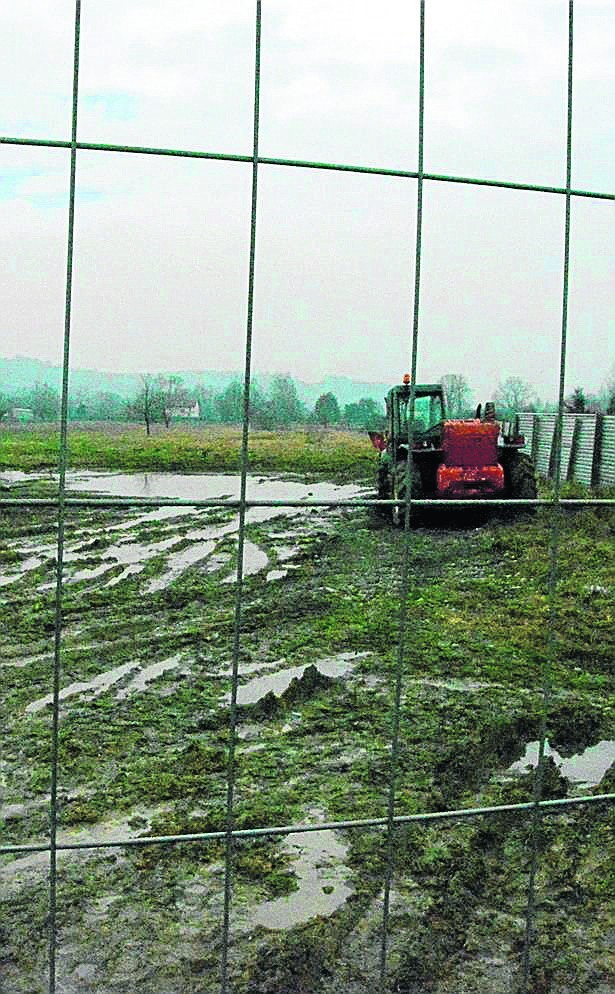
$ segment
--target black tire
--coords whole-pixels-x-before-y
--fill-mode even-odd
[[[391,476],[386,465],[380,464],[378,470],[378,492],[377,494],[378,500],[390,500],[392,496]],[[383,518],[389,518],[391,508],[387,506],[383,507],[376,506],[374,509],[376,514]]]
[[[524,452],[511,453],[508,464],[508,496],[514,499],[537,499],[537,484],[535,472],[532,461]]]
[[[407,466],[405,461],[401,461],[396,464],[393,481],[392,494],[392,499],[397,499],[404,500],[406,491],[406,474]],[[412,467],[411,493],[412,499],[421,499],[423,496],[423,490],[421,476],[418,468],[415,463]],[[397,527],[404,527],[405,521],[405,507],[391,507],[391,519],[393,524]],[[411,522],[415,522],[417,518],[417,511],[411,512]]]

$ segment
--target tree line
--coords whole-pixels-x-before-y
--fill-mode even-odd
[[[68,417],[73,421],[142,422],[149,435],[154,424],[163,424],[168,428],[173,421],[194,420],[211,424],[236,424],[242,422],[244,414],[244,386],[239,378],[232,380],[224,389],[216,391],[203,384],[187,387],[180,376],[143,374],[134,397],[127,399],[111,391],[90,391],[81,388],[69,394]],[[294,380],[287,374],[272,377],[267,390],[256,379],[251,384],[248,415],[251,426],[264,429],[285,428],[292,425],[315,424],[325,427],[336,426],[360,430],[384,428],[384,405],[367,396],[342,406],[333,392],[322,393],[311,407],[301,400]],[[36,383],[33,387],[13,392],[0,390],[0,417],[53,423],[60,415],[60,398],[58,390],[45,383]],[[532,385],[521,377],[508,377],[498,384],[492,397],[498,413],[503,416],[522,411],[551,412],[557,410],[557,403],[541,401]],[[565,407],[568,412],[615,414],[615,366],[613,366],[599,394],[594,395],[577,386],[565,399]],[[463,374],[447,373],[439,378],[443,386],[448,417],[472,417],[474,413],[473,392]]]
[[[179,376],[142,374],[136,394],[127,400],[115,392],[76,390],[69,395],[68,416],[71,421],[143,422],[148,435],[155,424],[163,424],[168,428],[173,421],[194,420],[211,424],[237,424],[244,420],[244,389],[242,381],[234,379],[222,390],[216,391],[202,384],[188,388]],[[249,406],[249,421],[253,427],[270,429],[300,424],[317,424],[324,427],[335,426],[363,429],[384,426],[384,405],[366,397],[342,406],[332,392],[322,393],[311,407],[301,400],[294,380],[288,375],[273,376],[267,390],[256,379],[251,383]],[[60,411],[60,396],[57,390],[45,383],[37,383],[34,387],[14,392],[0,391],[0,417],[17,418],[26,414],[36,421],[51,422],[58,419]]]

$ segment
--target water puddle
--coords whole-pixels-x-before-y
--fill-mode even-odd
[[[187,568],[211,556],[219,539],[238,530],[239,516],[235,513],[230,521],[183,535],[179,534],[148,544],[128,540],[118,541],[103,550],[92,550],[103,559],[96,565],[71,572],[70,565],[87,557],[88,547],[78,543],[78,537],[95,535],[94,542],[98,534],[111,535],[130,530],[142,524],[177,519],[187,515],[205,516],[206,512],[188,506],[155,508],[104,528],[96,523],[91,528],[75,532],[65,550],[66,583],[96,580],[121,564],[126,568],[108,580],[105,586],[114,587],[125,579],[140,573],[151,558],[166,552],[185,538],[195,546],[170,555],[166,573],[150,582],[145,592],[161,591]],[[239,496],[240,475],[159,473],[135,474],[95,472],[68,472],[67,489],[71,493],[92,492],[107,496],[194,499],[222,499]],[[359,495],[364,491],[354,485],[338,485],[327,482],[309,484],[275,478],[249,477],[247,483],[247,498],[263,500],[348,499]],[[11,585],[31,571],[54,559],[56,552],[55,543],[19,549],[31,553],[28,559],[0,575],[0,587]],[[246,510],[246,524],[262,523],[277,517],[295,517],[304,513],[301,508],[283,507],[257,507]],[[265,552],[252,542],[246,541],[244,548],[244,576],[256,575],[268,567],[268,558]],[[277,549],[277,560],[284,563],[298,553],[299,547],[288,545]],[[38,478],[36,474],[8,474],[6,480],[18,482]],[[296,537],[294,532],[279,532],[275,538]],[[51,590],[55,583],[49,582],[39,587],[41,591]],[[285,574],[273,572],[269,579],[281,579]],[[231,574],[223,582],[232,584],[236,578]]]
[[[148,560],[177,544],[180,540],[180,536],[175,536],[147,545],[136,542],[125,542],[110,546],[104,552],[105,560],[98,566],[79,570],[67,577],[66,582],[71,583],[94,579],[120,564],[130,568],[132,572],[139,572],[144,568]],[[83,557],[76,552],[70,551],[66,557],[68,563]]]
[[[139,671],[139,673],[123,688],[119,690],[116,696],[118,700],[124,699],[134,692],[145,690],[148,684],[164,673],[179,666],[182,656],[179,654],[166,659],[152,664]]]
[[[545,747],[545,756],[550,756],[558,767],[561,775],[573,783],[595,786],[599,784],[605,774],[615,761],[615,740],[602,740],[595,745],[587,748],[582,752],[567,758],[562,757],[558,752],[550,747],[547,740]],[[523,757],[511,765],[507,770],[507,774],[527,773],[529,769],[535,768],[538,764],[539,744],[537,740],[528,743]]]
[[[210,555],[215,550],[215,540],[199,542],[178,552],[170,554],[167,559],[167,570],[163,575],[150,581],[145,588],[145,593],[152,593],[164,589],[185,571],[189,567]]]
[[[286,578],[289,572],[285,569],[275,569],[267,572],[265,579],[267,583],[281,579]]]
[[[139,670],[132,680],[115,695],[118,700],[124,699],[132,693],[144,690],[148,684],[168,670],[176,668],[181,660],[181,653],[157,662],[143,668],[138,661],[129,662],[102,673],[88,681],[75,682],[60,691],[59,697],[61,702],[71,697],[85,695],[85,701],[91,700],[108,690],[131,672]],[[25,710],[25,714],[35,714],[54,702],[51,694],[30,703]]]
[[[119,838],[132,837],[135,833],[131,826],[135,817],[142,823],[138,835],[149,830],[153,818],[169,809],[167,805],[155,808],[139,808],[120,818],[112,816],[104,821],[91,826],[60,830],[58,836],[58,843],[75,843],[106,842]],[[48,873],[49,863],[49,852],[34,852],[11,860],[0,865],[0,887],[3,897],[15,896],[25,884],[30,882],[34,876],[41,878]],[[68,850],[58,853],[59,861],[64,861],[90,857],[99,854],[97,849],[89,850]],[[43,843],[49,840],[39,839],[38,842]]]
[[[139,662],[129,662],[101,674],[88,681],[76,682],[61,690],[59,694],[60,701],[73,696],[87,694],[86,700],[90,700],[106,691],[130,672],[139,666]],[[29,704],[25,710],[26,715],[36,713],[53,703],[53,695],[50,694]]]
[[[235,727],[239,739],[251,742],[259,738],[262,733],[262,728],[259,724],[241,723]]]
[[[28,472],[17,470],[2,470],[0,477],[0,484],[9,487],[14,483],[30,482],[45,478],[46,474],[39,472]],[[53,474],[47,478],[53,479]]]
[[[256,545],[247,539],[244,540],[243,557],[243,577],[254,575],[260,572],[266,568],[269,561],[266,553]],[[234,573],[222,580],[223,584],[231,584],[236,582],[236,574]]]
[[[287,660],[283,658],[272,661],[258,661],[250,663],[240,662],[238,668],[239,677],[263,670],[276,669],[280,669]],[[203,676],[210,678],[221,679],[228,679],[232,678],[232,669],[230,669],[214,672],[204,672]]]
[[[112,496],[193,499],[239,498],[241,475],[213,474],[156,473],[134,474],[94,472],[68,472],[67,477],[67,489],[79,492],[98,492]],[[249,476],[247,482],[247,499],[278,500],[299,500],[307,498],[322,499],[345,499],[358,496],[361,489],[354,485],[337,485],[326,481],[308,484],[271,477],[259,477]],[[252,509],[275,514],[281,513],[279,508]]]
[[[272,691],[279,698],[289,687],[293,679],[300,679],[309,665],[314,665],[321,674],[328,677],[343,677],[351,671],[356,660],[368,656],[370,652],[348,652],[316,661],[312,664],[308,663],[283,669],[273,673],[257,677],[238,688],[237,697],[237,705],[254,705]],[[225,696],[225,703],[230,702],[230,693]]]
[[[27,558],[18,564],[18,568],[16,572],[11,572],[0,575],[0,587],[4,587],[17,581],[26,573],[32,571],[42,565],[44,560],[38,556],[32,556]]]
[[[348,871],[345,865],[348,849],[333,830],[324,830],[316,832],[293,833],[284,840],[283,849],[294,857],[292,868],[298,879],[298,889],[290,894],[261,904],[251,913],[251,922],[273,930],[288,929],[304,923],[317,916],[328,916],[334,913],[354,891],[348,884]]]

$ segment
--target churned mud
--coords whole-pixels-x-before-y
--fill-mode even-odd
[[[545,678],[549,683],[544,794],[555,798],[615,790],[613,679],[614,562],[609,512],[583,511],[563,519],[555,653],[547,642],[549,545],[546,514],[472,527],[416,527],[411,536],[395,811],[400,814],[513,803],[532,799]],[[217,831],[224,828],[237,566],[237,510],[181,508],[68,510],[60,678],[58,832],[66,843]],[[237,697],[235,827],[300,826],[386,816],[398,655],[400,574],[404,537],[364,509],[251,508],[247,515]],[[385,979],[380,978],[387,845],[382,828],[330,829],[237,839],[234,844],[229,969],[232,994],[429,994],[509,994],[519,988],[532,835],[528,817],[502,815],[403,826],[394,830]],[[217,840],[58,852],[58,992],[193,994],[219,989],[225,843]],[[0,833],[3,843],[42,844],[48,839],[53,677],[55,520],[52,512],[33,507],[0,515]],[[539,831],[535,934],[530,975],[531,994],[606,994],[614,989],[613,808],[603,803],[544,816]],[[40,994],[47,984],[48,852],[0,856],[0,988],[4,994]],[[192,498],[238,496],[237,476],[81,473],[68,477],[73,492]],[[249,495],[255,498],[351,497],[361,487],[260,477],[250,480]],[[2,475],[11,494],[52,494],[53,479]]]

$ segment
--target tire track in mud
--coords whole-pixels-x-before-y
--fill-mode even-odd
[[[316,800],[328,819],[380,811],[387,776],[388,721],[395,638],[392,610],[403,535],[369,529],[369,515],[354,512],[335,517],[333,534],[312,536],[292,580],[268,587],[257,579],[247,588],[241,687],[262,676],[288,684],[287,688],[241,704],[240,729],[253,726],[238,748],[238,825],[300,823]],[[501,566],[502,550],[490,547],[485,530],[416,531],[411,558],[414,624],[403,703],[399,801],[402,811],[524,800],[531,796],[532,775],[505,782],[497,777],[522,756],[537,727],[536,692],[508,674],[502,650],[469,647],[473,653],[494,652],[499,668],[456,669],[453,660],[465,643],[458,604],[439,598],[442,584],[450,582],[460,595],[500,597],[515,562]],[[89,615],[108,637],[90,649],[110,654],[133,645],[154,656],[186,637],[185,651],[200,655],[191,674],[180,682],[171,671],[117,705],[111,692],[67,712],[66,732],[83,737],[115,722],[117,737],[136,729],[139,736],[112,754],[110,780],[93,780],[94,794],[77,796],[74,758],[65,756],[67,815],[77,818],[90,802],[97,813],[120,781],[130,811],[135,791],[145,787],[168,806],[149,831],[206,831],[221,824],[219,793],[226,740],[229,625],[226,605],[198,602],[199,592],[188,585],[184,602],[172,607],[164,594],[151,603],[163,608],[156,623],[174,626],[153,633],[151,609],[135,591],[127,601],[126,618],[103,603]],[[456,994],[462,987],[485,994],[508,993],[517,971],[526,873],[527,831],[510,818],[453,826],[436,832],[426,827],[400,831],[392,913],[390,992]],[[232,959],[235,994],[302,991],[306,994],[372,994],[380,938],[383,835],[353,832],[339,833],[350,892],[330,913],[271,931],[264,921],[244,930],[256,910],[291,897],[297,880],[291,856],[279,841],[238,846],[235,903],[237,917]],[[92,908],[94,880],[98,902],[123,890],[132,897],[123,917],[114,913],[116,935],[108,940],[118,954],[122,943],[143,943],[130,959],[132,987],[162,994],[177,988],[189,994],[216,986],[215,920],[221,888],[215,846],[164,850],[157,846],[107,862],[94,855],[77,879],[66,879],[66,896],[73,908]],[[546,839],[545,895],[574,908],[558,877],[558,853],[569,852],[571,886],[599,923],[594,882],[587,882],[586,865],[603,865],[603,816],[575,815]],[[594,701],[595,693],[564,686],[556,697],[551,742],[558,749],[574,728],[585,744],[606,736],[607,718]],[[104,916],[78,935],[68,927],[64,971],[79,994],[93,981],[76,977],[80,964],[90,963],[100,987],[110,992],[124,990],[94,932],[104,926]],[[583,923],[583,941],[597,966],[592,980],[575,964],[576,992],[596,993],[606,970],[599,940]],[[365,653],[349,671],[331,677],[309,667],[328,653]],[[561,953],[575,944],[572,922],[545,920],[544,933]],[[182,922],[177,913],[176,895],[194,886],[201,926]],[[164,922],[178,930],[174,947],[184,950],[165,974]],[[149,893],[155,889],[158,930],[146,935],[138,923],[153,913]],[[254,539],[268,549],[275,543],[270,525],[261,525]],[[536,964],[536,985],[549,976],[546,948]],[[570,789],[555,769],[550,772],[550,790],[562,792]],[[453,645],[444,644],[448,628],[455,633]],[[26,969],[16,946],[9,954]],[[66,646],[70,665],[79,648]],[[426,656],[434,629],[434,657]],[[91,623],[74,636],[92,633]],[[204,633],[219,636],[204,645]]]

